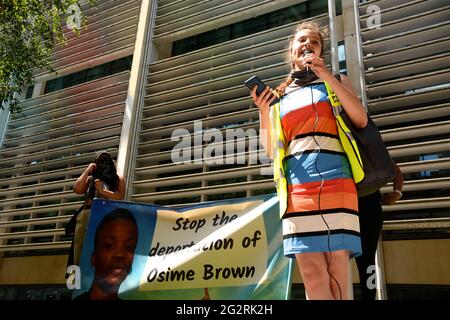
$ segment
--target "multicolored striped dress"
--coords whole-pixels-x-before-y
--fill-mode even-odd
[[[350,257],[356,257],[362,253],[359,232],[358,201],[356,189],[348,160],[342,148],[338,135],[336,121],[333,115],[325,86],[322,81],[301,87],[291,84],[286,91],[286,95],[282,97],[280,107],[280,117],[287,145],[286,156],[284,160],[284,167],[288,185],[288,196],[287,211],[283,218],[283,236],[284,252],[287,257],[295,258],[295,253],[336,251],[345,249],[350,251]]]

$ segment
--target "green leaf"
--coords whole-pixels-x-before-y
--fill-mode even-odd
[[[22,87],[34,84],[34,72],[38,70],[54,71],[51,67],[51,54],[55,47],[66,45],[66,38],[64,32],[67,20],[71,12],[68,8],[81,8],[80,0],[0,0],[0,92],[1,108],[7,105],[13,117],[17,116],[21,111],[20,105],[15,93],[20,93]],[[76,11],[80,13],[81,26],[85,26],[86,20],[81,10]],[[95,0],[88,0],[89,5],[95,5]],[[81,30],[71,29],[78,35]]]

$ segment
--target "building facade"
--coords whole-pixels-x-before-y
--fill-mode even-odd
[[[383,208],[385,222],[378,252],[380,298],[395,299],[437,297],[450,297],[450,108],[449,71],[450,7],[445,0],[415,0],[326,1],[276,0],[201,1],[187,0],[97,0],[96,7],[81,7],[88,20],[88,25],[78,37],[67,31],[68,45],[57,48],[53,54],[53,65],[57,73],[36,72],[36,84],[26,90],[21,105],[23,112],[13,119],[5,111],[0,114],[1,135],[0,166],[0,299],[65,299],[71,294],[65,286],[65,269],[70,241],[64,234],[64,226],[81,204],[83,199],[72,191],[73,183],[99,150],[108,150],[114,157],[127,182],[126,200],[172,206],[271,193],[275,191],[268,161],[258,143],[259,117],[243,81],[256,74],[273,88],[289,73],[286,55],[288,40],[299,21],[316,20],[331,30],[326,49],[327,63],[336,71],[347,74],[378,126],[392,156],[402,169],[405,179],[403,197],[396,205]],[[294,277],[294,298],[303,298],[300,275]],[[353,265],[353,279],[357,297],[358,277]]]

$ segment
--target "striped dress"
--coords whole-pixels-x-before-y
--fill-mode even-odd
[[[287,180],[288,194],[287,211],[283,218],[283,236],[284,252],[287,257],[295,258],[295,253],[316,252],[326,252],[346,249],[350,251],[350,257],[360,256],[361,252],[361,245],[359,233],[358,202],[356,188],[353,180],[349,163],[340,143],[337,130],[336,121],[333,115],[325,86],[321,81],[302,87],[292,85],[287,88],[287,94],[281,99],[280,112],[281,121],[287,145],[286,156],[284,160],[284,167]]]

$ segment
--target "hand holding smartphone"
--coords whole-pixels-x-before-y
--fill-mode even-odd
[[[256,76],[252,76],[252,77],[248,79],[243,83],[251,90],[253,90],[254,87],[257,86],[256,94],[259,96],[264,90],[266,87],[266,85]],[[270,107],[280,101],[279,100],[277,97],[270,103]]]

